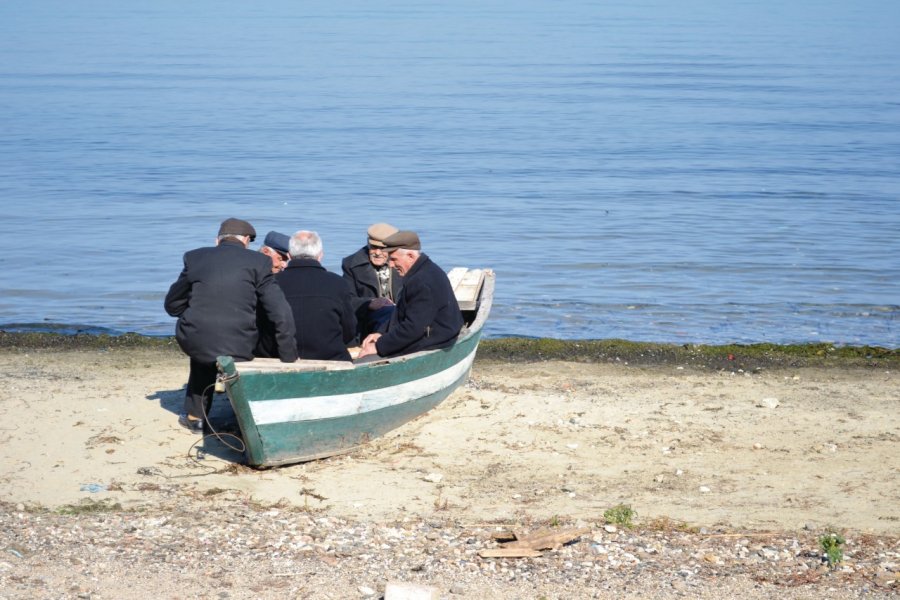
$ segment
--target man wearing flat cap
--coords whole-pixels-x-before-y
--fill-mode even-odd
[[[215,246],[199,248],[184,254],[182,271],[167,293],[164,304],[167,313],[177,318],[176,339],[180,347],[190,358],[190,372],[183,411],[178,423],[194,433],[202,433],[204,420],[210,408],[217,373],[216,358],[226,354],[237,360],[251,360],[258,339],[257,310],[264,311],[274,326],[278,352],[283,362],[292,362],[297,359],[293,318],[290,307],[273,277],[271,260],[263,254],[247,249],[257,234],[251,224],[239,219],[230,218],[221,223]]]
[[[284,270],[289,260],[289,245],[290,237],[285,234],[270,230],[264,239],[263,244],[260,248],[260,252],[264,254],[270,258],[272,262],[272,273],[277,274]]]
[[[464,323],[460,309],[447,274],[425,254],[421,252],[421,245],[418,235],[411,231],[399,231],[384,239],[385,246],[390,255],[389,263],[404,277],[404,283],[397,300],[396,308],[385,333],[375,332],[364,338],[359,358],[376,354],[383,357],[397,356],[419,351],[449,347],[454,344]]]
[[[383,330],[387,325],[394,310],[396,299],[402,286],[402,278],[398,272],[388,264],[389,256],[385,247],[384,239],[397,232],[398,228],[386,223],[377,223],[370,226],[367,231],[367,244],[351,255],[346,257],[342,261],[343,278],[349,285],[354,294],[352,304],[357,320],[357,332],[360,340],[370,333]]]

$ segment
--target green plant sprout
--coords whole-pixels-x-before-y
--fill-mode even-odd
[[[605,511],[603,515],[607,523],[612,523],[626,528],[630,528],[633,526],[632,519],[637,518],[637,513],[628,505],[620,504]]]
[[[835,566],[843,560],[843,546],[846,541],[843,536],[836,532],[828,532],[819,537],[819,544],[824,554],[830,568],[835,568]]]

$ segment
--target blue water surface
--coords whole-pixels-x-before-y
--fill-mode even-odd
[[[231,216],[249,219],[260,232],[316,229],[325,240],[325,266],[339,272],[340,259],[363,245],[368,224],[383,220],[419,232],[427,252],[439,265],[493,268],[498,289],[487,335],[611,338],[684,343],[821,342],[900,347],[900,36],[900,3],[751,0],[731,3],[590,1],[454,2],[368,0],[333,3],[216,1],[132,3],[36,1],[0,4],[0,212],[0,328],[172,334],[174,321],[162,311],[162,297],[180,270],[183,251],[211,243],[221,220]]]

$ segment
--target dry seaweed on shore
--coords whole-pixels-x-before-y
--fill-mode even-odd
[[[608,363],[638,366],[675,365],[695,368],[738,371],[750,371],[764,368],[795,367],[861,367],[900,368],[900,350],[869,346],[842,346],[826,343],[784,345],[764,343],[743,345],[670,344],[621,340],[563,340],[547,338],[524,338],[511,337],[481,340],[477,361],[526,362],[557,360],[591,363]],[[9,332],[0,330],[0,349],[23,351],[50,350],[108,350],[134,348],[156,349],[181,353],[173,337],[146,336],[130,333],[120,335],[64,334],[44,332]]]
[[[562,360],[578,362],[624,364],[641,366],[668,365],[736,371],[778,367],[880,367],[895,368],[900,366],[900,350],[866,346],[836,346],[828,343],[783,345],[765,343],[746,345],[667,344],[621,340],[560,340],[545,338],[504,338],[483,341],[479,348],[478,359],[504,361],[533,361]]]

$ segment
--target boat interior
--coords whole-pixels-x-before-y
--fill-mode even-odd
[[[388,359],[372,356],[357,362],[315,360],[302,359],[288,364],[274,358],[256,358],[251,361],[235,361],[235,368],[240,372],[252,371],[256,372],[307,371],[345,370],[352,369],[358,364],[369,364],[408,359],[421,353],[414,354]],[[470,269],[463,267],[456,267],[447,272],[465,322],[462,335],[472,326],[476,319],[483,300],[483,293],[485,278],[492,271],[484,269]],[[354,361],[360,351],[360,347],[352,347],[348,349]]]

